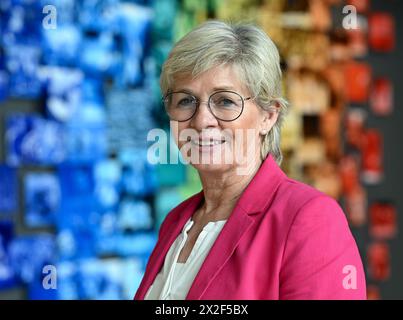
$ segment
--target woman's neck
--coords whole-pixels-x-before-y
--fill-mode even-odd
[[[199,214],[209,221],[214,221],[227,219],[231,213],[237,201],[258,170],[262,162],[263,161],[254,161],[249,166],[245,172],[241,176],[238,169],[234,168],[225,172],[220,173],[214,172],[199,172],[204,194],[204,202],[199,210]]]

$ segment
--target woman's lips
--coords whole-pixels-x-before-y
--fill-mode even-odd
[[[195,145],[202,146],[210,146],[220,144],[221,144],[226,141],[224,140],[191,140],[191,143]]]
[[[206,140],[199,139],[197,140],[192,140],[190,141],[192,145],[199,149],[199,150],[203,152],[206,151],[210,151],[215,148],[215,147],[220,146],[226,142],[225,139],[218,139],[220,140],[214,139],[215,140],[210,139]]]

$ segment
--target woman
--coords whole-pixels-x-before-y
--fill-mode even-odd
[[[358,250],[343,212],[335,200],[308,186],[288,178],[279,167],[282,159],[280,148],[280,128],[288,105],[281,95],[281,72],[277,48],[262,30],[252,25],[231,25],[216,21],[210,21],[201,25],[182,38],[174,47],[163,67],[161,81],[165,107],[173,125],[177,126],[176,142],[183,155],[198,170],[203,187],[202,191],[183,202],[171,211],[161,225],[158,242],[149,260],[144,277],[134,299],[366,299],[364,273]]]

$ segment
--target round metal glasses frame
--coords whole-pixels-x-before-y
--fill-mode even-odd
[[[252,97],[248,97],[244,98],[238,93],[234,91],[228,90],[221,90],[215,92],[210,95],[208,101],[207,100],[207,105],[211,114],[217,119],[222,121],[229,122],[233,121],[237,119],[242,115],[244,107],[245,101],[252,99]],[[242,103],[241,110],[241,111],[238,116],[237,115],[234,119],[228,120],[217,117],[213,112],[210,105],[211,99],[213,96],[219,93],[226,93],[224,92],[235,94],[239,97]],[[179,122],[184,122],[190,120],[196,113],[198,109],[202,102],[201,100],[192,94],[188,92],[184,91],[176,91],[172,92],[168,92],[165,96],[162,97],[162,101],[166,110],[169,116],[169,113],[166,106],[166,101],[169,96],[175,93],[183,93],[188,95],[192,97],[196,102],[196,106],[194,111],[190,117],[184,120],[180,120],[172,119]]]

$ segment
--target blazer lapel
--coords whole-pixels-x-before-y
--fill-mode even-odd
[[[219,235],[196,276],[186,298],[190,300],[199,300],[211,282],[215,277],[231,256],[235,249],[238,245],[244,233],[247,232],[252,225],[254,219],[248,216],[241,207],[236,207]]]
[[[144,275],[142,281],[136,294],[135,299],[144,299],[145,296],[149,288],[154,281],[164,262],[167,253],[170,247],[182,230],[185,224],[192,215],[203,198],[203,191],[195,195],[190,199],[188,199],[189,203],[177,217],[177,218],[170,223],[162,238],[158,240],[156,247],[154,249],[152,254],[149,259],[148,265],[150,266]]]

